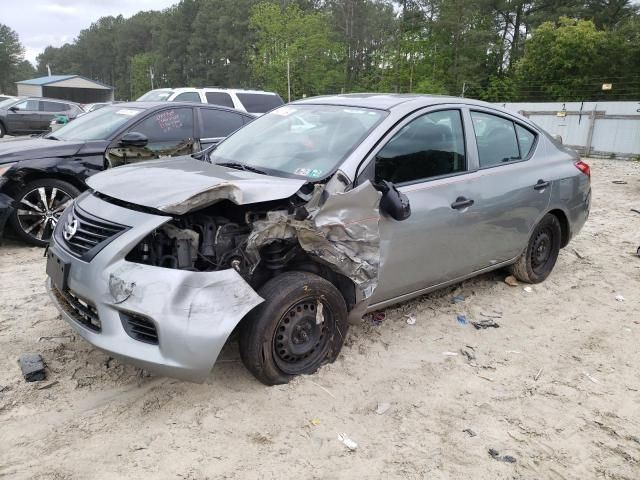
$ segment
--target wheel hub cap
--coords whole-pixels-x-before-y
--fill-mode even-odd
[[[19,200],[18,204],[17,217],[20,228],[27,234],[36,239],[42,241],[48,241],[51,236],[59,218],[65,208],[70,204],[73,199],[69,194],[55,187],[37,187],[26,194]]]

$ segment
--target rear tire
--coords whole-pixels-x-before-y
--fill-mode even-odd
[[[5,128],[3,124],[1,122],[0,124],[0,138],[3,138],[6,133],[7,133]]]
[[[16,208],[10,218],[10,222],[19,237],[32,245],[43,247],[48,244],[58,219],[67,205],[81,193],[79,189],[67,182],[55,179],[38,179],[27,184],[15,197]]]
[[[552,214],[546,214],[534,229],[526,248],[515,263],[509,267],[510,272],[519,280],[528,283],[539,283],[545,280],[549,275],[553,269],[556,263],[560,248],[562,236],[562,231],[560,223],[557,217]]]
[[[294,271],[284,273],[268,281],[258,292],[265,301],[250,313],[241,327],[239,340],[240,354],[244,365],[258,380],[267,385],[284,384],[299,374],[312,374],[323,364],[333,362],[337,357],[342,347],[347,330],[347,308],[343,296],[330,282],[312,273]],[[322,305],[322,313],[318,313],[318,305]]]

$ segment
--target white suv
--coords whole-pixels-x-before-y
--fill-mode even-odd
[[[254,114],[263,114],[283,104],[282,98],[277,93],[254,90],[233,89],[215,88],[196,88],[187,87],[183,88],[164,88],[151,90],[137,99],[137,101],[188,101],[200,103],[208,103],[227,107]]]

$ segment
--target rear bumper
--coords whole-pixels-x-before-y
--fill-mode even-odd
[[[0,241],[2,240],[4,232],[5,227],[9,217],[14,210],[14,201],[12,198],[5,194],[0,193]]]
[[[86,196],[78,200],[82,209],[107,220],[121,222],[132,227],[104,247],[89,263],[70,254],[54,235],[49,251],[68,266],[66,292],[60,292],[48,278],[47,287],[51,299],[66,321],[87,341],[112,356],[160,375],[198,382],[205,380],[228,337],[244,316],[262,300],[234,269],[212,272],[195,272],[150,266],[127,261],[123,258],[143,237],[167,221],[167,217],[132,211],[103,201],[93,196]],[[152,332],[151,340],[132,333],[132,320],[146,322],[148,332]],[[68,301],[69,295],[81,300],[80,304]]]

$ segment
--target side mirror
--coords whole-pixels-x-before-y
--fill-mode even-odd
[[[19,109],[17,107],[13,106],[8,109],[8,110],[14,113],[18,111]]]
[[[136,132],[129,132],[124,135],[119,141],[119,145],[123,147],[140,147],[138,148],[145,147],[148,143],[148,138],[144,134]]]
[[[551,136],[560,144],[563,144],[563,140],[562,136],[558,134],[555,134]]]
[[[378,186],[383,195],[380,201],[380,210],[389,215],[397,221],[403,221],[410,217],[411,213],[411,209],[408,197],[397,189],[391,182],[384,181]]]

